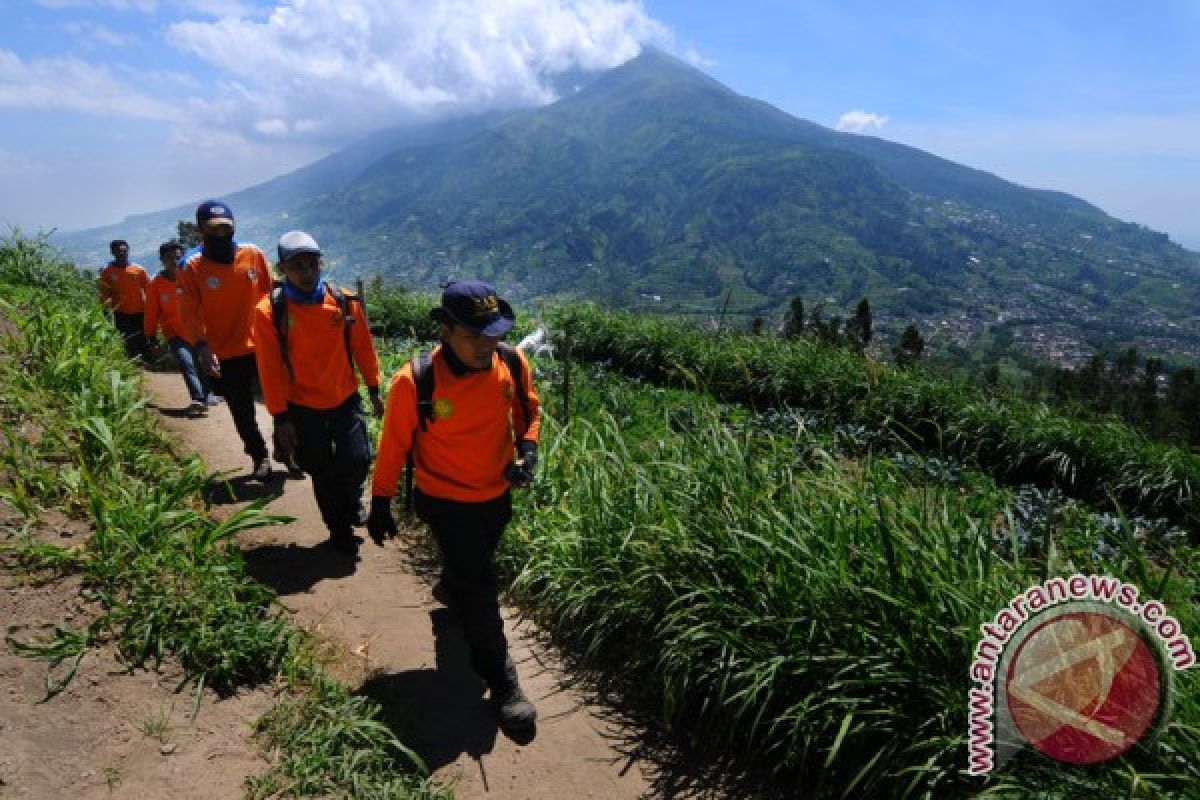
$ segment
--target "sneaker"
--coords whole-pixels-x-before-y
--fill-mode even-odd
[[[193,401],[187,408],[188,413],[200,415],[206,414],[208,410],[208,406],[203,402],[197,401]]]
[[[219,396],[210,394],[203,403],[209,407],[213,407],[219,405],[222,399]]]
[[[498,706],[498,713],[501,727],[508,731],[522,731],[531,729],[535,726],[537,717],[536,709],[516,682],[509,682],[503,687],[491,689],[491,698]]]
[[[265,481],[269,480],[271,473],[271,469],[268,461],[265,457],[254,459],[251,477],[260,481]]]

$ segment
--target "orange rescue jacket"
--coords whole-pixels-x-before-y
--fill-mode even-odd
[[[183,337],[180,315],[180,299],[183,291],[177,279],[173,280],[166,277],[161,271],[151,279],[146,291],[146,301],[144,323],[144,332],[147,338],[154,338],[160,325],[165,338]]]
[[[130,263],[124,267],[120,267],[111,262],[101,272],[98,285],[101,302],[119,313],[134,314],[143,312],[145,305],[144,293],[148,284],[148,274],[139,264]]]
[[[336,408],[357,390],[358,384],[347,353],[343,314],[332,292],[338,290],[327,285],[322,304],[299,303],[286,299],[288,360],[293,368],[291,376],[283,359],[270,295],[259,301],[254,311],[253,335],[258,371],[266,407],[273,416],[286,411],[290,403],[318,410]],[[367,387],[379,387],[380,370],[362,302],[356,298],[348,303],[353,322],[350,331],[351,353]]]
[[[240,244],[233,264],[220,264],[199,253],[192,256],[180,272],[178,280],[183,291],[180,313],[184,338],[195,344],[207,342],[209,349],[219,358],[231,358],[253,353],[252,322],[254,308],[263,296],[269,295],[272,285],[270,270],[262,252],[256,246]]]
[[[432,366],[434,370],[433,415],[426,430],[420,431],[411,361],[395,375],[390,387],[372,483],[372,496],[393,496],[411,448],[414,462],[414,485],[429,496],[466,502],[481,502],[497,498],[510,487],[503,472],[514,459],[514,443],[519,439],[537,441],[540,433],[540,404],[527,359],[520,355],[530,419],[526,420],[513,378],[499,353],[494,355],[491,370],[456,375],[443,357],[441,344],[433,351]]]

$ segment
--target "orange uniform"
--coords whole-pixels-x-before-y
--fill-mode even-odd
[[[110,262],[101,272],[99,279],[99,295],[102,302],[115,311],[126,314],[135,314],[143,312],[145,305],[144,293],[148,284],[148,273],[139,265],[131,263],[122,268]]]
[[[330,287],[327,286],[322,303],[298,303],[287,299],[288,359],[293,369],[290,376],[283,360],[270,295],[258,302],[253,315],[253,336],[259,376],[265,403],[269,412],[275,415],[287,410],[289,403],[316,410],[328,410],[341,405],[359,386],[347,354],[343,315]],[[351,353],[367,387],[379,387],[380,368],[361,301],[355,299],[348,304],[354,320],[350,327]]]
[[[183,336],[180,315],[180,302],[183,290],[177,279],[169,279],[161,272],[150,280],[146,293],[144,325],[144,333],[149,340],[154,338],[160,325],[165,338],[169,340],[176,337],[188,338]]]
[[[421,492],[432,497],[465,502],[480,502],[495,499],[510,488],[503,471],[513,461],[515,438],[537,441],[540,431],[540,404],[528,362],[520,355],[530,419],[526,420],[512,375],[499,354],[494,354],[491,370],[456,375],[442,354],[443,344],[434,349],[431,367],[434,371],[433,416],[426,431],[420,431],[411,363],[405,365],[394,377],[389,392],[372,485],[372,496],[391,497],[396,493],[397,483],[411,447],[414,455],[414,483]]]
[[[221,360],[253,353],[252,325],[253,309],[263,296],[269,295],[272,285],[270,270],[262,252],[253,245],[240,244],[232,264],[221,264],[198,253],[189,258],[178,279],[183,291],[180,313],[183,337],[193,343],[207,342],[209,349]]]

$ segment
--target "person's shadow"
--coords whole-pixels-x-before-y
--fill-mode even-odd
[[[359,693],[376,701],[382,708],[381,719],[397,736],[417,753],[431,772],[453,762],[464,752],[477,762],[486,786],[487,778],[482,757],[492,752],[499,729],[495,708],[484,696],[484,684],[470,667],[468,650],[454,612],[444,607],[429,612],[435,640],[435,669],[421,668],[390,674],[378,674],[368,679],[359,689]],[[519,736],[506,734],[519,744],[527,744],[537,735],[535,728]]]
[[[261,481],[247,474],[231,478],[221,477],[214,478],[209,484],[206,490],[206,499],[210,505],[225,505],[252,501],[263,498],[277,498],[284,493],[284,484],[288,477],[287,473],[274,470],[266,481]]]
[[[273,588],[278,595],[283,596],[307,591],[323,579],[346,577],[354,573],[357,566],[357,558],[337,551],[326,543],[306,547],[292,543],[284,544],[270,544],[243,550],[242,554],[248,573],[257,580]]]

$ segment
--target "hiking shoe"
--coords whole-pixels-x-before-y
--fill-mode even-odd
[[[448,608],[452,607],[452,602],[451,597],[443,581],[440,578],[433,586],[431,590],[433,598],[444,606]]]
[[[327,542],[328,545],[338,552],[345,555],[354,556],[358,554],[360,541],[358,537],[352,534],[331,534]]]
[[[536,709],[517,683],[508,683],[506,686],[492,689],[491,695],[492,699],[498,706],[498,714],[501,727],[508,731],[518,731],[529,730],[535,726],[537,717]]]
[[[261,481],[266,481],[270,479],[271,469],[268,461],[265,457],[254,459],[251,478]]]

